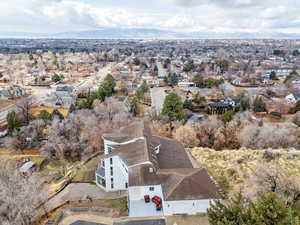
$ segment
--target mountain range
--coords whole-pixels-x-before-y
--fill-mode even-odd
[[[73,32],[51,33],[41,33],[19,32],[0,32],[0,38],[42,38],[51,39],[49,38],[58,39],[260,39],[264,38],[285,39],[300,39],[300,34],[271,33],[267,34],[263,33],[227,33],[205,32],[179,32],[156,29],[130,28],[105,28],[103,29],[91,30],[85,31]]]

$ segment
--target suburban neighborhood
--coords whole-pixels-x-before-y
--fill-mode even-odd
[[[109,225],[206,225],[228,224],[221,219],[229,217],[232,204],[242,212],[244,203],[254,211],[268,200],[279,204],[297,219],[300,188],[299,181],[300,117],[300,40],[94,40],[2,39],[0,47],[0,187],[0,197],[0,219],[8,224],[17,225],[45,224],[70,225],[100,224]]]

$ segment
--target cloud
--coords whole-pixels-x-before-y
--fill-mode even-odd
[[[232,7],[230,8],[237,7],[244,7],[255,6],[259,5],[264,1],[258,0],[170,0],[172,3],[176,5],[181,7],[190,8],[199,6],[204,5],[215,5],[223,7]]]
[[[114,4],[117,0],[105,5],[98,3],[96,5],[94,0],[10,0],[0,2],[0,30],[5,31],[63,32],[72,31],[104,28],[108,27],[131,28],[155,28],[176,31],[187,32],[191,31],[212,32],[243,32],[256,33],[295,32],[300,34],[300,17],[298,14],[300,7],[300,3],[293,0],[277,0],[276,2],[272,0],[162,0],[153,0],[152,4],[157,6],[149,9],[141,2],[138,8],[127,8]],[[136,0],[126,0],[134,5]]]
[[[197,6],[207,3],[207,0],[171,0],[172,3],[178,6],[182,7],[186,7],[188,8]]]

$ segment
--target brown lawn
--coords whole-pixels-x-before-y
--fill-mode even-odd
[[[66,109],[61,108],[49,107],[36,107],[38,108],[34,108],[32,109],[32,113],[35,117],[36,116],[41,112],[39,111],[45,110],[49,112],[50,114],[56,109],[58,109],[61,114],[66,117],[68,113],[68,110]]]

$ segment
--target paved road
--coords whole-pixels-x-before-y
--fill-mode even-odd
[[[104,79],[107,74],[111,72],[112,68],[115,64],[114,63],[110,63],[105,67],[98,71],[99,72],[95,75],[97,76],[92,76],[83,81],[76,87],[77,91],[83,90],[85,89],[92,88],[96,86],[96,88],[103,79]]]
[[[167,95],[165,91],[167,90],[171,90],[171,88],[162,88],[158,87],[160,88],[152,88],[150,91],[151,96],[152,104],[151,106],[155,109],[158,114],[160,114],[163,108],[163,106],[165,99],[166,95]]]

